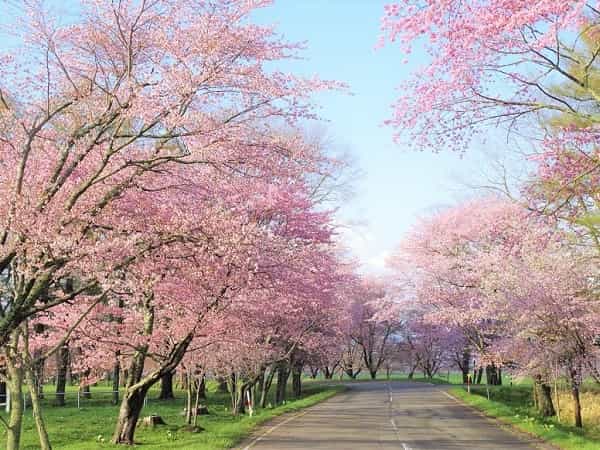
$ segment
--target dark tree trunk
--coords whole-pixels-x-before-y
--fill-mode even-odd
[[[483,373],[483,369],[481,366],[478,370],[477,368],[476,376],[474,377],[476,385],[477,384],[481,384]]]
[[[312,367],[311,365],[310,370],[310,375],[312,379],[316,379],[318,375],[319,369],[318,367]]]
[[[34,352],[34,357],[33,372],[35,385],[39,400],[44,399],[44,393],[43,388],[45,375],[44,371],[45,367],[45,359],[40,356],[38,351],[36,355]]]
[[[7,391],[6,384],[5,382],[0,382],[0,403],[5,403],[7,395],[6,394]]]
[[[369,369],[370,376],[372,380],[376,380],[378,370],[376,369]]]
[[[260,403],[261,394],[265,380],[266,367],[262,367],[256,381],[253,386],[254,390],[254,398],[259,400],[258,401],[260,405]]]
[[[160,392],[158,398],[160,400],[169,400],[174,399],[173,384],[174,372],[169,372],[162,376],[161,381],[161,387]]]
[[[498,367],[497,370],[497,385],[502,385],[502,371],[500,367]]]
[[[580,386],[578,372],[574,366],[570,365],[568,368],[569,379],[571,386],[571,395],[573,400],[574,406],[574,423],[576,427],[581,428],[583,427],[582,420],[581,408],[580,395]]]
[[[325,366],[326,367],[323,367],[322,371],[325,379],[329,380],[333,378],[334,374],[334,370],[330,370],[329,367]]]
[[[69,363],[69,350],[68,345],[63,345],[57,353],[57,362],[56,385],[56,391],[55,404],[58,406],[65,406],[65,395],[67,380],[67,375]]]
[[[90,387],[89,385],[85,385],[84,387],[83,385],[82,396],[83,398],[87,399],[91,399],[91,394]]]
[[[223,393],[229,393],[228,384],[226,379],[222,377],[217,377],[218,387],[218,392]]]
[[[577,385],[573,385],[571,389],[572,396],[574,404],[574,422],[576,427],[581,428],[583,427],[582,420],[581,408],[580,397],[579,387]]]
[[[290,372],[286,364],[281,364],[278,369],[277,378],[276,401],[275,401],[278,405],[282,403],[286,400],[286,393],[287,383],[289,376]]]
[[[203,374],[200,379],[199,382],[198,387],[198,391],[197,395],[199,399],[203,399],[204,401],[206,398],[206,384],[205,375]]]
[[[469,380],[468,381],[470,370],[470,361],[471,357],[470,350],[466,348],[463,352],[462,357],[462,361],[461,368],[463,384],[467,384]]]
[[[495,364],[491,364],[486,366],[486,374],[487,384],[492,385],[498,385],[500,384],[497,366]]]
[[[536,407],[537,411],[541,416],[546,417],[550,417],[555,415],[555,407],[554,409],[551,393],[551,388],[549,384],[543,381],[542,376],[536,376],[534,379],[534,400]]]
[[[118,351],[115,353],[116,358],[115,363],[113,367],[112,376],[112,404],[115,405],[119,404],[120,398],[119,399],[120,376],[120,362],[119,357],[120,355]]]
[[[299,398],[301,396],[302,392],[302,386],[301,382],[302,374],[302,366],[298,364],[297,364],[293,366],[292,380],[293,390],[293,394],[295,398]]]
[[[352,379],[356,379],[360,372],[360,370],[355,372],[352,367],[345,369],[345,373]]]
[[[415,366],[411,366],[408,376],[408,379],[411,380],[414,378],[414,374],[418,367],[418,364],[413,365]]]

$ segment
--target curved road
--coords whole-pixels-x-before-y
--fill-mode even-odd
[[[375,449],[432,450],[461,450],[465,449],[482,450],[519,450],[547,448],[500,428],[497,424],[458,402],[439,387],[422,383],[392,382],[363,382],[348,384],[347,391],[302,412],[281,417],[260,428],[250,439],[242,444],[238,449],[249,450],[325,449],[363,450]]]

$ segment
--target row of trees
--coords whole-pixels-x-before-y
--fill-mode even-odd
[[[415,317],[416,329],[433,329],[463,339],[466,348],[478,356],[480,364],[496,371],[500,366],[533,377],[535,384],[534,400],[542,415],[554,415],[549,381],[559,375],[567,377],[575,406],[575,425],[582,426],[579,391],[582,380],[589,376],[598,382],[599,328],[598,278],[600,161],[598,152],[599,98],[600,10],[594,1],[436,1],[406,0],[387,7],[382,23],[385,41],[398,42],[405,53],[425,38],[430,58],[422,70],[406,83],[389,124],[398,129],[397,140],[409,138],[420,148],[466,150],[472,142],[494,141],[499,129],[506,131],[508,146],[529,154],[520,164],[530,169],[525,178],[518,179],[505,167],[504,176],[490,187],[501,194],[471,200],[420,221],[403,241],[390,263],[400,280],[408,280],[403,296],[414,301],[406,307]]]
[[[188,422],[206,373],[228,382],[235,415],[243,412],[245,395],[257,395],[262,406],[275,376],[280,402],[290,373],[299,395],[302,368],[340,352],[349,329],[354,343],[360,344],[373,375],[382,364],[376,328],[360,328],[369,315],[362,312],[358,323],[346,299],[368,302],[364,285],[335,242],[330,200],[338,185],[346,163],[330,154],[320,140],[307,137],[304,124],[316,118],[310,101],[313,92],[343,88],[339,83],[297,77],[274,69],[273,63],[295,56],[301,46],[283,41],[272,28],[253,24],[252,13],[270,2],[263,0],[81,1],[76,18],[64,25],[40,2],[13,3],[15,49],[0,57],[0,319],[1,376],[14,400],[7,420],[0,420],[6,431],[8,450],[19,449],[23,417],[22,392],[28,385],[42,449],[51,448],[38,395],[45,361],[56,357],[62,391],[68,359],[84,386],[111,372],[116,386],[125,383],[112,442],[131,445],[147,391],[161,379],[167,380],[176,369],[188,376]]]

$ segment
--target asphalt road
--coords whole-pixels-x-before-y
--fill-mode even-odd
[[[313,407],[293,415],[283,416],[257,430],[252,437],[238,448],[248,450],[326,449],[363,450],[373,449],[382,450],[392,449],[415,450],[462,450],[466,449],[481,450],[519,450],[543,448],[499,427],[496,423],[456,401],[439,387],[422,383],[384,382],[362,382],[349,384],[349,390]]]

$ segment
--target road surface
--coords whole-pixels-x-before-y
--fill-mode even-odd
[[[366,450],[372,449],[381,450],[393,449],[412,450],[492,450],[529,450],[544,447],[524,439],[510,432],[449,396],[441,387],[422,383],[392,382],[362,382],[349,384],[347,391],[313,407],[295,414],[283,416],[257,430],[252,437],[243,443],[238,449],[250,450],[325,449]]]

